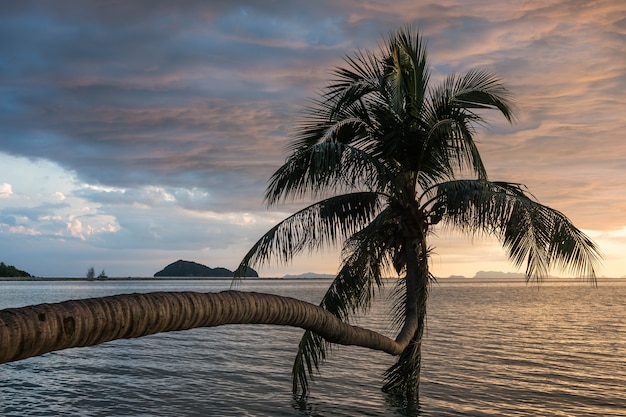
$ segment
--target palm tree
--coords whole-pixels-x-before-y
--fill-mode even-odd
[[[595,280],[595,266],[599,258],[598,248],[561,213],[539,203],[519,184],[489,181],[475,141],[476,127],[485,123],[482,112],[493,109],[509,121],[514,119],[510,93],[496,77],[487,71],[473,70],[464,75],[451,75],[437,86],[429,87],[430,75],[424,41],[410,27],[391,34],[378,52],[359,51],[345,60],[346,65],[334,71],[335,79],[306,107],[291,144],[286,162],[271,177],[264,197],[269,206],[291,199],[312,198],[315,202],[277,224],[256,243],[241,262],[240,270],[276,259],[285,263],[304,250],[316,250],[326,245],[342,244],[342,265],[319,305],[343,321],[349,321],[355,313],[367,310],[377,289],[392,270],[400,277],[399,307],[395,319],[400,329],[395,341],[401,350],[398,360],[386,373],[383,390],[406,404],[415,403],[418,395],[422,342],[429,286],[434,279],[429,270],[429,258],[433,248],[427,243],[437,228],[450,227],[471,235],[482,234],[499,238],[513,263],[518,266],[526,263],[526,279],[542,279],[553,266]],[[309,377],[328,354],[329,342],[309,329],[301,339],[293,370],[294,391],[306,395]]]
[[[398,356],[398,361],[386,372],[384,390],[407,405],[417,403],[422,343],[429,286],[435,278],[429,273],[430,237],[439,227],[451,227],[472,235],[484,234],[498,237],[515,265],[526,264],[527,279],[542,279],[553,266],[593,279],[599,257],[598,248],[561,213],[539,203],[519,184],[489,181],[474,139],[475,127],[484,122],[480,112],[495,109],[508,120],[513,120],[509,93],[494,75],[477,69],[462,76],[452,75],[435,87],[428,87],[429,73],[424,45],[420,36],[408,27],[391,35],[378,52],[359,52],[346,59],[346,67],[335,70],[336,80],[306,109],[291,146],[291,154],[271,178],[265,195],[269,206],[288,199],[310,197],[319,200],[295,213],[268,231],[246,254],[235,274],[243,275],[247,268],[275,259],[286,263],[305,250],[315,250],[330,244],[343,244],[341,268],[318,306],[287,297],[234,291],[204,294],[185,292],[122,295],[0,310],[0,364],[56,350],[169,331],[238,323],[260,323],[297,326],[305,329],[293,368],[294,390],[306,395],[310,375],[326,357],[331,343],[363,346]],[[349,324],[355,313],[367,310],[384,279],[393,271],[399,278],[398,307],[395,319],[400,331],[395,339]]]

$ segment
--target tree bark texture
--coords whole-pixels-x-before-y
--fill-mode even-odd
[[[0,363],[15,361],[66,348],[96,345],[110,340],[133,338],[169,331],[177,331],[201,327],[211,327],[229,324],[268,324],[293,326],[313,331],[332,343],[361,346],[395,355],[400,354],[405,346],[383,335],[360,327],[348,325],[321,307],[293,298],[253,292],[226,291],[218,293],[172,292],[138,293],[69,301],[0,310]]]

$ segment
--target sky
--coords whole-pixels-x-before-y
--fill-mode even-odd
[[[0,2],[0,260],[37,276],[84,276],[90,266],[111,276],[150,276],[178,258],[233,270],[258,237],[297,207],[292,204],[268,208],[262,200],[268,177],[285,161],[287,146],[298,111],[332,78],[330,71],[358,48],[375,50],[384,36],[410,23],[427,41],[434,83],[446,75],[480,68],[496,72],[516,97],[517,120],[512,126],[496,115],[487,115],[490,125],[477,131],[479,146],[491,179],[524,183],[539,201],[563,212],[598,244],[605,258],[598,275],[621,277],[626,276],[626,68],[626,4],[621,0],[408,1],[321,0],[317,1],[160,0],[110,1],[55,0]],[[454,275],[472,276],[478,271],[516,272],[495,240],[466,238],[441,231],[430,243],[435,247],[431,268],[438,277]],[[263,277],[307,272],[336,273],[341,259],[336,247],[320,253],[304,254],[286,266],[274,263],[256,268]]]

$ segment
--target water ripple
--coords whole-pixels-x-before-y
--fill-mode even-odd
[[[402,411],[387,405],[380,390],[383,371],[394,362],[392,357],[360,348],[338,346],[313,383],[311,397],[305,402],[292,398],[290,372],[301,330],[282,327],[248,325],[193,330],[111,342],[96,347],[72,349],[1,366],[0,371],[0,414],[9,417],[36,416],[318,416],[400,416]],[[621,302],[626,296],[625,282],[601,282],[597,290],[581,283],[546,283],[538,289],[521,283],[450,281],[442,280],[432,290],[424,349],[420,416],[626,416],[626,338],[626,316]],[[0,307],[127,292],[163,290],[219,291],[229,286],[223,282],[142,282],[94,283],[1,283]],[[329,281],[260,281],[244,283],[240,289],[277,293],[318,302]],[[393,335],[389,319],[389,303],[379,303],[362,323]]]

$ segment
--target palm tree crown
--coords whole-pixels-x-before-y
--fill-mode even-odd
[[[347,322],[353,314],[367,309],[377,288],[392,271],[398,274],[402,291],[396,321],[400,329],[396,341],[404,347],[396,364],[387,371],[383,389],[393,397],[409,403],[416,400],[418,393],[422,337],[425,321],[428,290],[433,277],[429,271],[430,247],[427,240],[437,226],[448,226],[470,234],[487,234],[499,238],[513,263],[518,266],[526,264],[527,279],[541,279],[553,267],[564,268],[575,274],[594,278],[599,255],[597,247],[561,213],[537,202],[522,185],[489,180],[475,141],[476,127],[484,123],[482,112],[494,109],[511,122],[514,118],[510,93],[496,77],[487,71],[473,70],[464,75],[450,75],[436,87],[429,86],[430,74],[424,42],[410,27],[390,35],[377,52],[359,51],[345,60],[345,66],[334,70],[334,80],[305,109],[289,149],[290,153],[284,164],[271,177],[264,197],[270,206],[292,198],[311,198],[316,201],[277,224],[256,243],[242,261],[239,270],[275,259],[285,263],[304,250],[315,250],[327,245],[342,244],[342,262],[336,277],[319,305]],[[327,354],[328,343],[308,330],[302,338],[294,365],[294,390],[307,391],[308,378]]]

